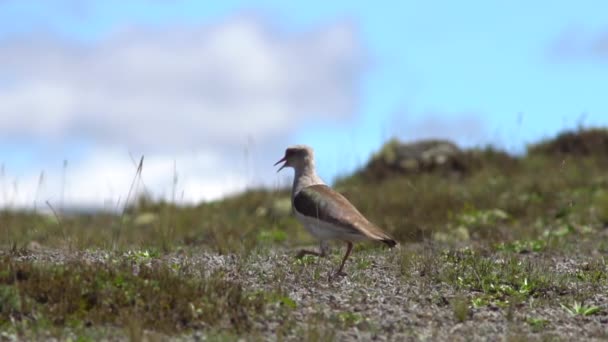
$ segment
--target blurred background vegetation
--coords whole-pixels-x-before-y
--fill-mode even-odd
[[[389,141],[358,171],[335,181],[335,188],[352,201],[368,218],[403,242],[434,241],[451,244],[484,242],[496,247],[528,251],[562,246],[559,241],[605,230],[608,224],[608,129],[580,129],[566,132],[528,147],[525,155],[515,156],[490,146],[485,148],[461,149],[449,141],[431,140],[407,144],[394,139]],[[168,251],[190,247],[202,248],[224,253],[250,250],[258,246],[272,245],[286,247],[315,243],[292,216],[289,189],[254,189],[220,200],[193,205],[176,205],[166,201],[156,202],[142,196],[119,213],[99,212],[75,213],[23,211],[3,209],[0,213],[1,221],[0,243],[15,250],[50,247],[74,249],[109,248],[121,250],[136,247]]]

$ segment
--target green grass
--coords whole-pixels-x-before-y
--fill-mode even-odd
[[[262,304],[268,300],[261,295],[247,294],[240,284],[224,280],[221,274],[216,273],[204,278],[195,278],[180,276],[180,272],[163,264],[139,267],[135,274],[131,255],[103,264],[86,264],[75,260],[62,265],[41,265],[31,262],[16,262],[9,256],[0,261],[0,295],[3,299],[0,314],[0,324],[7,325],[15,316],[25,321],[32,319],[56,326],[107,325],[128,326],[134,318],[141,327],[165,333],[173,333],[194,328],[202,324],[213,325],[225,321],[232,330],[243,331],[250,325],[248,317],[261,314]]]
[[[549,323],[549,321],[545,319],[539,318],[535,318],[531,317],[527,319],[527,323],[531,326],[534,332],[538,332],[543,330]]]
[[[353,329],[371,334],[383,334],[382,323],[371,308],[388,298],[357,306],[368,297],[354,291],[348,304],[323,297],[310,308],[302,306],[302,298],[338,288],[326,275],[340,262],[344,247],[340,244],[326,261],[307,256],[298,260],[291,258],[295,248],[316,243],[292,216],[288,189],[271,190],[259,189],[197,206],[179,206],[140,198],[123,213],[51,215],[30,211],[0,211],[0,329],[25,339],[51,337],[87,340],[123,336],[139,339],[152,333],[162,336],[180,336],[202,331],[210,340],[232,340],[251,335],[262,340],[270,334],[280,339],[298,334],[307,340],[332,340]],[[502,319],[519,328],[512,336],[542,333],[560,327],[559,317],[585,325],[585,319],[604,320],[608,307],[603,295],[608,287],[608,268],[605,257],[608,252],[608,147],[604,146],[606,131],[592,130],[566,134],[530,147],[528,154],[516,158],[491,148],[464,152],[463,156],[468,172],[454,175],[437,172],[398,174],[375,169],[374,175],[387,174],[386,179],[371,178],[364,170],[338,180],[334,185],[370,219],[402,241],[402,250],[390,253],[374,244],[358,245],[347,265],[348,281],[362,288],[374,288],[386,273],[395,288],[392,293],[415,301],[409,311],[422,322],[438,320],[437,326],[478,322],[489,312],[499,312]],[[76,255],[90,252],[102,255],[97,262],[74,257],[52,261],[37,260],[38,253]],[[202,252],[234,259],[230,266],[214,267],[196,261]],[[415,338],[423,336],[414,323],[395,327]],[[272,268],[260,267],[261,260],[271,260]],[[390,143],[379,155],[390,152]],[[294,281],[302,290],[294,290]]]

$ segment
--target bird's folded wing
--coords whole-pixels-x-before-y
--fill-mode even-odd
[[[389,236],[366,219],[346,198],[326,185],[319,184],[303,188],[293,199],[293,204],[296,211],[305,216],[318,219],[338,226],[348,231],[352,234],[361,234],[374,239],[382,239],[389,238]]]

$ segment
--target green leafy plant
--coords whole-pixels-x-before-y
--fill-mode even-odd
[[[496,248],[498,251],[502,251],[518,253],[539,252],[543,251],[546,246],[545,240],[539,239],[534,239],[530,240],[515,240],[511,242],[502,242],[497,244]]]
[[[365,321],[365,319],[361,314],[353,312],[342,312],[337,314],[337,319],[343,326],[347,327],[351,326],[355,326]]]
[[[364,258],[358,258],[357,262],[356,260],[356,265],[357,269],[361,270],[363,269],[367,269],[372,265],[372,261],[370,259]]]
[[[545,319],[541,318],[539,318],[529,317],[526,321],[528,325],[532,328],[533,331],[537,332],[542,330],[548,325],[549,321]]]
[[[302,257],[295,259],[294,263],[298,265],[300,265],[304,266],[313,264],[318,261],[318,257],[311,255],[306,255]]]
[[[571,305],[567,305],[561,304],[559,305],[567,312],[573,316],[588,316],[593,315],[601,311],[600,307],[594,306],[587,306],[578,301],[573,301],[575,302]]]
[[[471,313],[469,306],[469,302],[466,297],[462,296],[458,296],[451,301],[454,318],[459,322],[463,322],[470,317]]]
[[[270,243],[279,243],[284,242],[287,238],[287,234],[284,230],[274,229],[272,230],[263,230],[258,233],[257,238],[258,242],[267,244]]]
[[[487,306],[490,302],[487,297],[488,296],[480,296],[472,299],[471,302],[471,303],[474,308],[478,308]]]
[[[130,250],[125,253],[125,257],[130,260],[137,263],[145,262],[157,257],[161,254],[156,250],[142,249],[144,250]]]
[[[470,227],[490,226],[495,224],[501,221],[508,219],[510,216],[503,210],[495,208],[490,210],[475,210],[471,209],[464,212],[457,216],[457,222],[462,225]]]

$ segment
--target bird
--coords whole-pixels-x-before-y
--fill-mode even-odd
[[[328,252],[328,242],[332,240],[342,241],[346,243],[347,249],[338,270],[335,275],[342,276],[346,275],[343,271],[346,262],[352,251],[353,243],[365,240],[379,241],[386,244],[391,248],[397,246],[398,242],[392,237],[367,219],[344,196],[327,185],[317,174],[315,167],[314,151],[311,147],[304,145],[296,145],[288,147],[285,151],[284,157],[273,165],[284,163],[277,171],[278,174],[283,168],[289,167],[294,169],[294,177],[291,195],[293,212],[299,221],[320,243],[320,252],[303,249],[298,252],[297,258],[301,258],[306,255],[312,255],[325,258]]]

